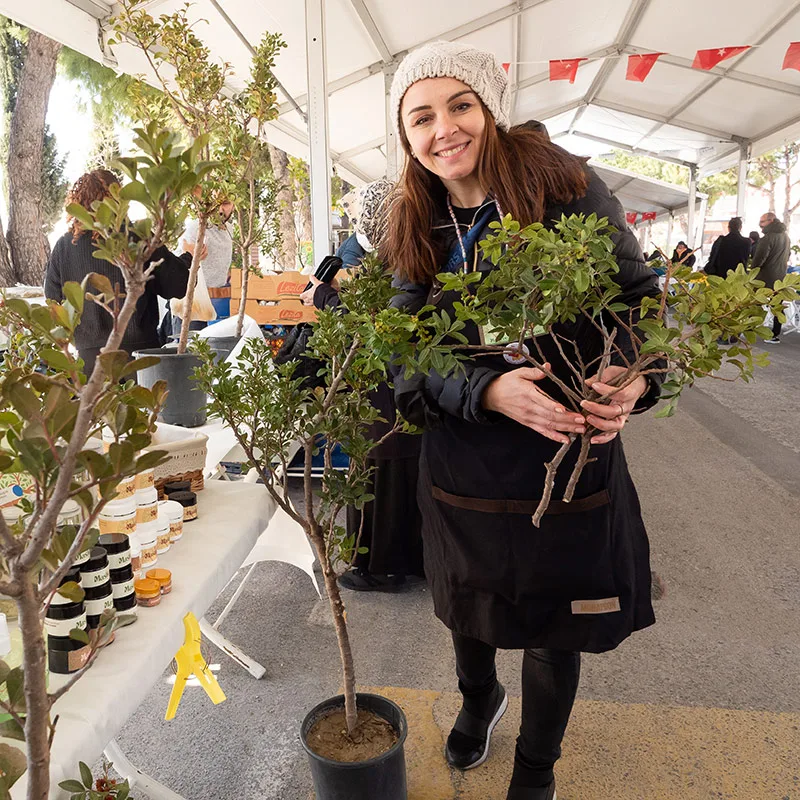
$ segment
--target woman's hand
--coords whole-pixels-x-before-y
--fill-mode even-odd
[[[583,415],[569,411],[538,388],[534,383],[546,377],[542,370],[535,368],[519,368],[504,374],[492,381],[484,390],[481,400],[484,409],[498,412],[536,431],[547,438],[560,443],[567,443],[569,439],[563,432],[581,435],[587,430]]]
[[[322,282],[313,275],[309,275],[309,281],[313,284],[298,297],[305,306],[314,306],[314,296],[317,288]]]
[[[602,396],[614,395],[609,404],[603,404],[585,400],[580,404],[587,414],[586,419],[590,425],[603,432],[591,439],[591,444],[605,444],[614,439],[625,424],[638,399],[647,391],[648,385],[647,379],[641,375],[623,389],[618,389],[600,381],[600,375],[586,380],[586,384]],[[607,380],[612,379],[626,372],[626,368],[619,366],[608,366],[601,377]]]

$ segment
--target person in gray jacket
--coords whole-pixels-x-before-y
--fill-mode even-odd
[[[768,288],[773,288],[776,281],[783,279],[786,275],[791,249],[791,243],[785,225],[779,221],[774,213],[767,212],[761,216],[759,223],[763,235],[758,242],[753,257],[752,268],[758,270],[758,277]],[[779,344],[782,324],[776,316],[773,321],[773,338],[765,340],[768,344]]]

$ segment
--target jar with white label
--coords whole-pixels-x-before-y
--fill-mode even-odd
[[[155,488],[154,483],[154,468],[150,468],[137,473],[135,477],[135,488],[137,492],[145,489]]]
[[[102,547],[96,546],[90,552],[90,558],[80,567],[81,577],[81,586],[86,590],[105,584],[109,581],[109,564],[106,550]]]
[[[56,526],[59,528],[65,525],[73,525],[78,527],[82,524],[84,517],[83,512],[79,504],[74,499],[67,499],[64,503],[58,514]]]
[[[132,568],[129,564],[128,566],[115,570],[110,571],[110,578],[112,586],[112,592],[115,602],[115,607],[117,600],[127,596],[134,592],[134,576]]]
[[[62,586],[67,583],[74,583],[81,584],[81,574],[80,570],[77,566],[73,566],[64,576],[61,581],[60,586]],[[56,605],[65,605],[73,603],[74,601],[56,591],[53,595],[50,604],[51,606]]]
[[[107,534],[118,533],[130,536],[136,528],[137,516],[137,505],[135,497],[109,501],[98,515],[98,526],[101,534]]]
[[[171,544],[174,544],[182,538],[183,534],[183,507],[181,504],[171,500],[164,500],[159,502],[159,516],[164,515],[169,520]]]
[[[105,584],[85,590],[84,606],[85,606],[87,618],[87,628],[92,629],[99,627],[101,616],[105,610],[114,608],[112,586],[109,579]]]
[[[148,487],[150,488],[138,489],[135,494],[137,507],[137,524],[142,524],[156,521],[158,514],[158,495],[155,487]]]
[[[69,602],[61,605],[52,605],[48,608],[45,618],[44,628],[48,637],[55,637],[64,638],[69,637],[71,631],[76,628],[83,630],[87,629],[87,616],[82,602]]]
[[[155,523],[150,522],[137,526],[136,536],[140,549],[140,558],[141,572],[145,571],[157,563],[157,533]]]
[[[131,498],[135,496],[136,487],[135,482],[135,476],[130,476],[130,477],[122,479],[118,484],[115,491],[114,499],[120,499]]]
[[[157,538],[157,553],[161,555],[167,552],[171,546],[171,534],[169,521],[165,515],[159,514],[155,523]]]
[[[130,537],[124,534],[104,534],[99,537],[98,544],[107,551],[109,569],[113,571],[129,565],[131,561],[131,550]]]

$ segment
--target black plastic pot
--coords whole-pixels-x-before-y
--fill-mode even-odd
[[[169,391],[165,404],[159,416],[163,422],[190,428],[202,425],[206,422],[206,393],[196,388],[192,375],[195,369],[202,364],[200,357],[192,353],[178,355],[176,346],[167,346],[163,348],[144,349],[134,353],[134,357],[157,356],[161,358],[160,364],[138,371],[138,383],[146,388],[151,388],[158,379],[166,381]]]
[[[330,760],[315,753],[308,745],[307,738],[310,730],[319,719],[335,709],[343,709],[344,701],[343,694],[325,701],[311,710],[301,725],[301,741],[308,755],[316,794],[316,800],[407,800],[407,789],[404,745],[407,735],[407,723],[403,711],[392,701],[374,694],[357,693],[357,708],[371,711],[388,721],[397,733],[399,739],[390,750],[380,756],[365,762],[347,763]]]
[[[241,337],[235,336],[220,337],[208,336],[207,340],[211,348],[215,354],[215,362],[224,361],[232,351]]]

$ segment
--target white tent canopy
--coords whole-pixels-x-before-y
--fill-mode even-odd
[[[788,43],[800,40],[800,0],[763,0],[756,6],[744,0],[479,0],[305,0],[196,0],[188,13],[201,22],[197,30],[216,56],[234,65],[233,86],[247,75],[250,50],[264,31],[280,31],[288,43],[275,68],[286,98],[270,133],[273,142],[294,155],[309,156],[308,88],[323,98],[318,40],[306,27],[306,6],[313,20],[324,6],[330,156],[342,176],[359,184],[392,171],[397,154],[395,137],[387,130],[385,96],[395,66],[408,50],[435,39],[461,40],[495,52],[501,62],[510,62],[509,74],[514,89],[513,118],[517,123],[534,117],[546,123],[552,137],[577,154],[594,155],[616,147],[690,165],[694,177],[739,163],[743,181],[745,160],[800,135],[800,72],[780,70]],[[106,46],[103,39],[113,0],[0,0],[0,12],[130,74],[147,73],[144,58],[131,45]],[[695,50],[750,45],[754,47],[708,72],[691,69]],[[664,51],[645,83],[625,81],[627,54]],[[589,57],[579,69],[576,82],[549,82],[548,59]],[[150,0],[145,4],[153,14],[170,13],[185,0]],[[324,103],[311,103],[312,117],[324,121]],[[307,41],[312,42],[311,69],[307,63]],[[320,137],[312,136],[322,154]]]

